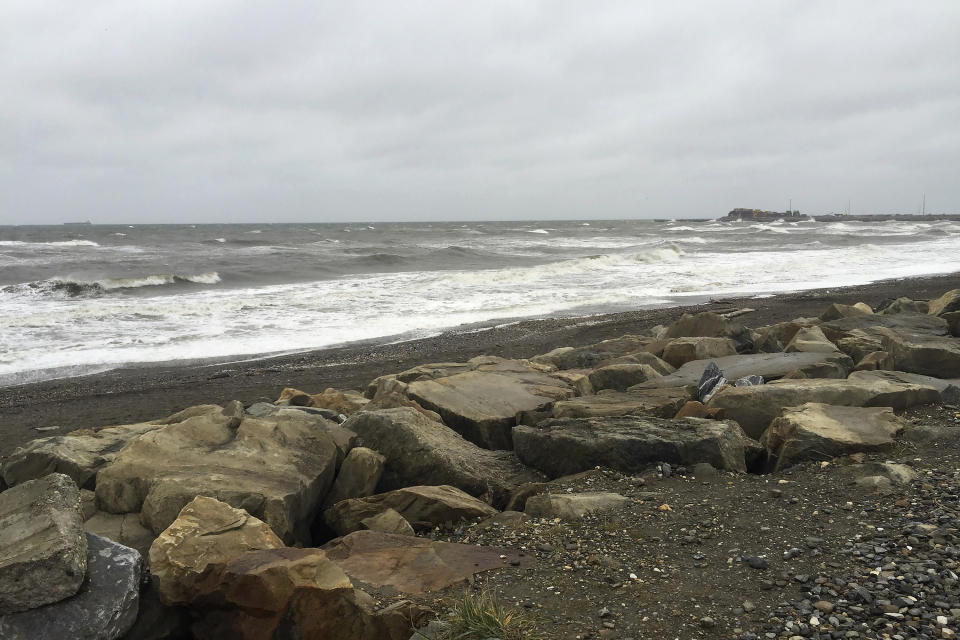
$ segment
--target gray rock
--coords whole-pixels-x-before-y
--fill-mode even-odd
[[[344,426],[358,434],[363,444],[381,453],[387,458],[379,486],[379,490],[390,490],[415,485],[452,485],[476,497],[481,497],[497,507],[505,504],[512,490],[524,483],[541,481],[543,476],[523,466],[512,452],[485,450],[466,440],[453,430],[410,408],[399,408],[361,413],[351,417]]]
[[[630,499],[619,494],[607,492],[591,492],[589,493],[559,494],[542,494],[530,497],[527,501],[524,512],[531,517],[544,518],[559,518],[563,520],[577,520],[590,513],[611,510],[628,503]]]
[[[608,390],[623,391],[634,385],[659,377],[661,374],[648,364],[613,364],[596,369],[589,374],[589,380],[594,390]]]
[[[730,320],[712,312],[705,312],[694,315],[685,314],[677,321],[669,326],[660,338],[665,339],[688,337],[711,337],[730,338],[734,343],[737,351],[741,353],[752,350],[754,346],[753,342],[754,338],[752,332],[741,324]]]
[[[0,615],[24,611],[59,601],[74,595],[83,583],[87,568],[87,540],[83,531],[79,491],[72,479],[62,474],[51,474],[39,479],[27,481],[0,494]]]
[[[773,421],[761,438],[761,443],[767,448],[769,455],[769,467],[775,471],[785,468],[803,460],[822,460],[853,453],[886,450],[893,446],[895,435],[903,430],[906,425],[890,408],[871,408],[838,406],[814,403],[808,403],[803,405],[785,409],[782,415]]]
[[[668,342],[664,348],[662,358],[672,366],[679,367],[688,362],[707,359],[713,359],[737,355],[737,344],[729,338],[721,337],[688,337],[676,338]]]
[[[628,473],[640,472],[654,462],[665,461],[680,465],[689,465],[705,461],[720,469],[745,471],[747,451],[760,445],[745,436],[735,422],[692,418],[678,420],[635,416],[548,420],[535,427],[521,425],[514,428],[515,451],[522,462],[555,478],[602,466]]]
[[[891,407],[898,410],[917,405],[937,403],[940,399],[939,393],[933,388],[878,379],[871,380],[859,379],[840,380],[828,379],[803,379],[799,380],[777,380],[765,385],[745,387],[729,387],[717,393],[707,405],[711,408],[723,408],[726,417],[739,423],[748,436],[759,437],[785,407],[792,407],[811,402],[841,406],[868,407]],[[859,372],[858,375],[878,372]]]
[[[141,556],[137,551],[92,534],[87,534],[87,579],[78,593],[66,599],[37,609],[0,617],[0,636],[6,640],[66,639],[75,640],[113,640],[125,634],[137,620],[142,566]]]
[[[667,418],[673,417],[687,401],[693,398],[692,387],[667,387],[655,389],[641,389],[627,392],[603,391],[595,395],[585,396],[557,402],[552,405],[550,417],[557,418],[571,417],[576,418],[633,415],[644,415]]]
[[[87,532],[95,534],[136,550],[144,557],[148,556],[150,546],[156,537],[152,531],[141,524],[140,513],[114,514],[98,511],[84,522],[84,528]]]
[[[845,365],[847,374],[853,368],[854,362],[847,356],[809,352],[798,352],[794,353],[774,353],[748,354],[688,362],[673,373],[635,386],[627,390],[697,385],[707,367],[711,362],[716,364],[727,378],[733,380],[750,375],[760,375],[767,381],[779,378],[799,368],[824,362],[837,362]]]
[[[957,399],[955,395],[956,391],[960,385],[960,378],[945,379],[893,370],[878,370],[874,371],[860,371],[851,373],[848,379],[852,381],[863,381],[867,382],[881,380],[894,383],[915,385],[936,390],[940,395],[941,401],[947,403],[955,403]]]
[[[820,324],[821,329],[829,340],[837,340],[844,337],[853,330],[858,329],[871,333],[878,329],[887,329],[899,334],[910,336],[943,336],[948,335],[948,326],[945,320],[931,315],[910,313],[902,313],[889,315],[877,314],[871,314],[849,317]]]
[[[899,335],[891,335],[884,339],[884,349],[891,354],[898,370],[943,378],[960,378],[960,339],[951,337],[907,337]]]

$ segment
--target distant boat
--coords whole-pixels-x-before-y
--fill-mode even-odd
[[[87,221],[75,222],[65,222],[64,221],[63,226],[92,226],[92,224],[88,219]]]

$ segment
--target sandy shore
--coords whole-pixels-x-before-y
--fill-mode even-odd
[[[749,307],[757,311],[739,318],[746,326],[755,327],[799,317],[818,315],[832,302],[850,303],[863,301],[874,306],[900,296],[926,300],[960,286],[960,273],[941,276],[884,281],[862,286],[807,291],[761,299],[727,298],[698,305],[673,307],[580,318],[532,320],[481,331],[453,331],[431,338],[394,344],[361,344],[237,363],[164,365],[121,369],[99,374],[0,389],[0,459],[28,440],[80,428],[144,421],[165,416],[190,405],[209,403],[221,404],[236,398],[245,403],[275,399],[283,387],[290,386],[314,393],[328,387],[361,389],[371,380],[381,374],[401,371],[424,362],[462,361],[484,353],[512,358],[529,357],[562,346],[579,346],[673,322],[683,313]],[[58,426],[58,431],[38,432],[36,428]]]

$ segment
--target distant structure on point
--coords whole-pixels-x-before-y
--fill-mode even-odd
[[[756,222],[766,222],[784,219],[793,220],[806,220],[810,217],[801,214],[799,210],[781,212],[767,211],[758,209],[736,208],[729,212],[726,216],[720,219],[726,221],[744,220]]]

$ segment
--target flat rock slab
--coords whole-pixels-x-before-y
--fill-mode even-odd
[[[637,416],[548,420],[535,427],[522,425],[514,428],[515,449],[520,460],[554,478],[592,469],[601,466],[629,473],[638,472],[655,462],[689,465],[704,461],[719,469],[745,471],[748,449],[760,446],[748,438],[735,422],[694,418],[668,419]]]
[[[441,542],[428,539],[370,531],[359,531],[332,541],[322,547],[329,559],[336,563],[353,580],[379,587],[389,586],[403,592],[415,595],[444,588],[462,582],[478,572],[532,563],[534,559],[515,550],[497,547],[488,547]]]
[[[856,371],[847,378],[852,381],[863,381],[884,380],[895,383],[910,384],[936,389],[940,393],[942,402],[953,404],[960,402],[960,378],[946,379],[894,370],[878,370],[874,371]]]
[[[345,500],[337,503],[324,513],[325,522],[340,536],[365,528],[361,524],[364,519],[376,516],[388,510],[394,510],[413,526],[420,529],[429,529],[442,524],[488,517],[497,513],[496,509],[456,488],[448,485],[408,487],[369,497]]]
[[[498,507],[505,504],[512,490],[521,484],[543,480],[543,476],[521,464],[513,452],[486,450],[470,442],[449,427],[428,418],[410,407],[358,413],[344,423],[344,427],[356,433],[364,445],[385,455],[386,461],[378,490],[385,491],[415,485],[452,485],[475,497],[479,497]]]
[[[773,421],[761,439],[769,454],[769,465],[772,470],[780,470],[803,460],[827,460],[840,455],[889,449],[894,443],[894,436],[907,425],[888,408],[871,408],[839,406],[816,403],[808,403],[800,406],[785,409],[782,415]]]
[[[892,355],[897,369],[907,372],[943,378],[953,378],[960,377],[960,339],[951,337],[908,337],[897,335],[890,335],[883,340],[883,348]]]
[[[526,502],[524,513],[532,517],[545,518],[557,518],[570,521],[577,520],[588,514],[615,509],[631,501],[630,499],[619,494],[607,492],[591,492],[575,494],[543,494],[532,496]]]
[[[78,640],[113,640],[122,636],[132,627],[137,618],[142,566],[142,559],[137,551],[93,534],[87,534],[87,580],[76,594],[69,598],[37,609],[0,617],[0,638],[7,640],[65,639]]]
[[[74,595],[80,588],[87,570],[87,539],[84,535],[79,491],[72,479],[62,474],[51,474],[42,478],[28,481],[0,493],[0,615],[24,611],[59,601]]]
[[[231,405],[201,412],[143,435],[131,442],[97,473],[96,496],[101,509],[114,513],[141,512],[144,524],[157,535],[172,523],[185,505],[199,495],[214,497],[266,521],[285,542],[310,544],[310,528],[315,512],[332,483],[340,452],[328,428],[339,430],[338,426],[322,418],[297,411],[281,412],[263,419],[244,415],[242,407]]]
[[[913,313],[899,313],[890,315],[876,314],[862,315],[844,318],[820,324],[820,328],[829,339],[835,339],[855,329],[867,330],[880,328],[887,329],[906,336],[948,336],[948,325],[945,320],[932,315]]]
[[[551,409],[552,418],[577,418],[634,415],[643,415],[666,418],[672,418],[694,395],[694,387],[664,387],[666,388],[642,389],[625,392],[603,391],[595,395],[584,396],[554,403]]]
[[[750,375],[760,375],[766,380],[779,378],[796,369],[834,360],[845,360],[849,362],[849,369],[853,369],[853,362],[845,356],[834,356],[830,354],[811,352],[796,352],[792,353],[766,353],[729,356],[708,360],[697,360],[686,363],[674,373],[642,383],[628,390],[697,385],[705,369],[711,362],[716,363],[728,380],[733,380]]]
[[[708,403],[708,407],[724,409],[726,417],[736,421],[750,437],[759,438],[774,419],[780,415],[784,408],[797,406],[810,402],[841,406],[864,407],[889,407],[899,410],[918,405],[940,402],[940,393],[935,389],[925,386],[892,382],[885,380],[862,380],[811,379],[791,380],[783,379],[764,385],[726,388],[718,392]]]
[[[513,371],[502,367],[495,370],[476,370],[440,378],[411,382],[406,390],[407,396],[427,409],[437,412],[446,424],[477,445],[490,449],[512,449],[511,429],[520,413],[541,409],[552,402],[574,396],[574,390],[567,382],[538,370],[516,366]]]

